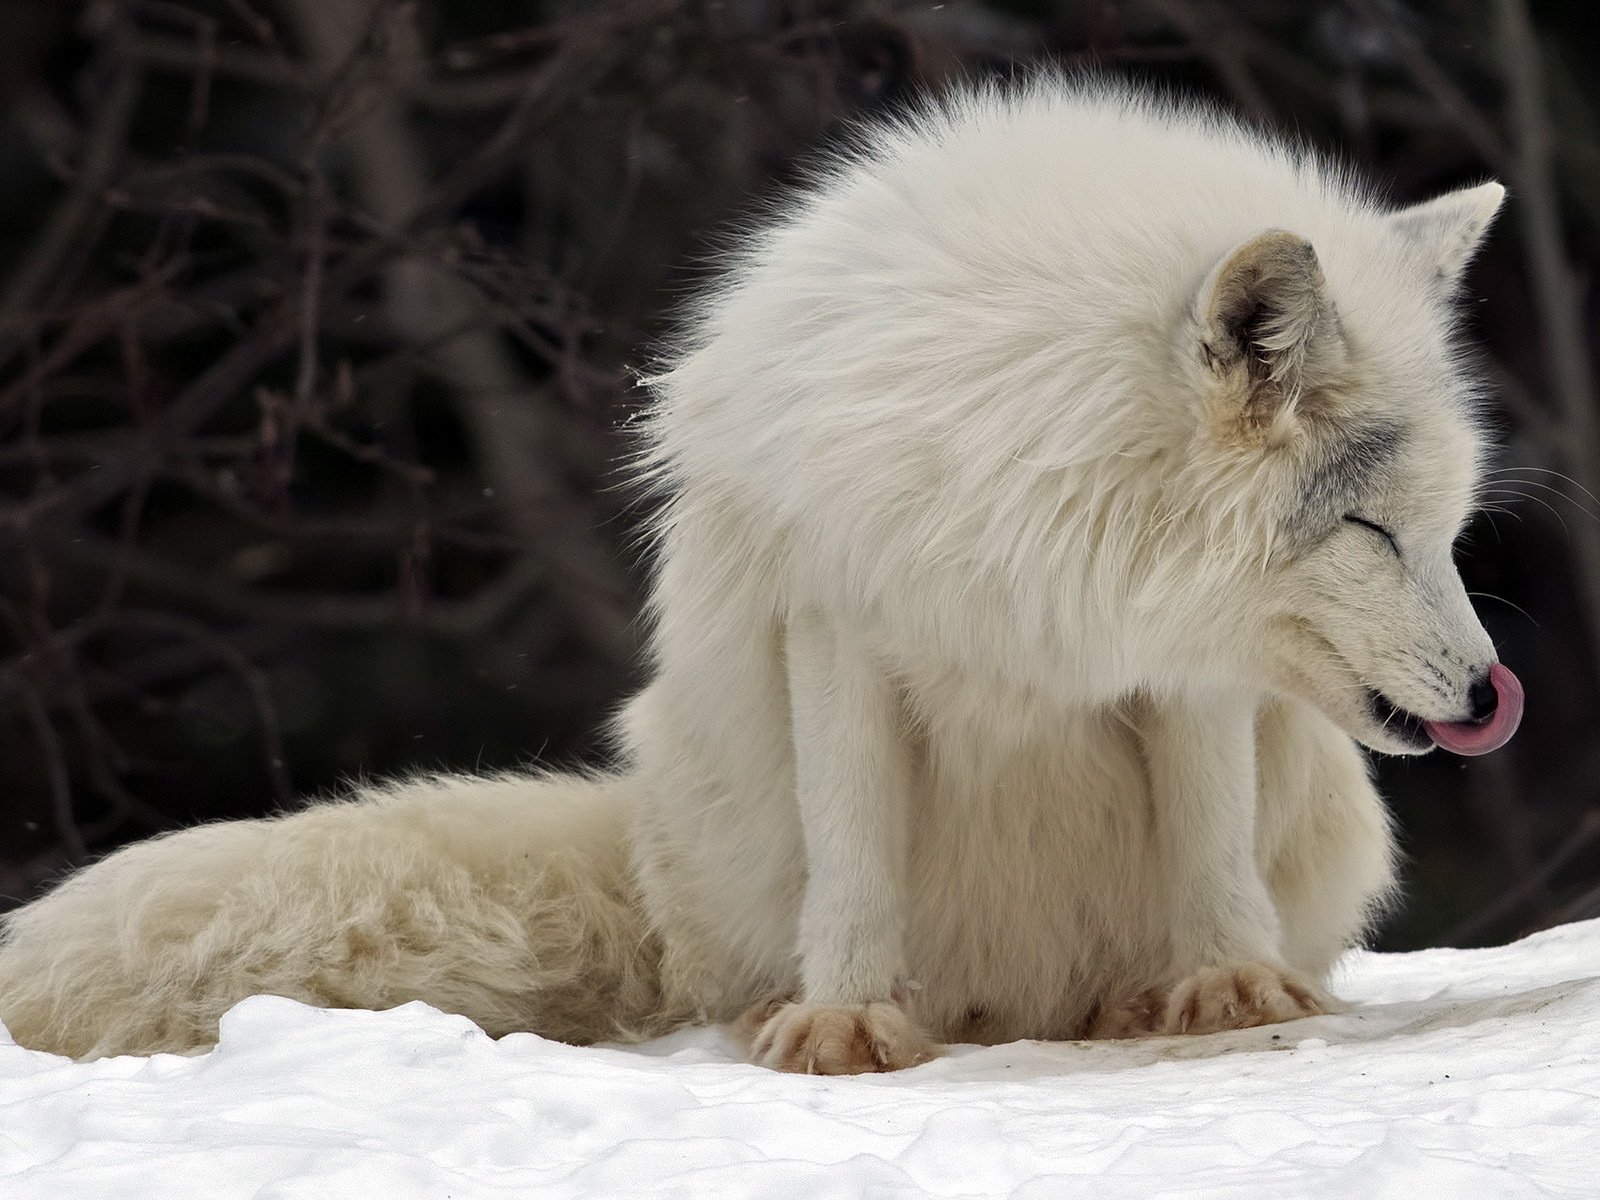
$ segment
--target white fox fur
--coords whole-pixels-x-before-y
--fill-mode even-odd
[[[419,997],[500,1033],[519,1028],[582,1042],[740,1016],[758,1060],[800,1071],[883,1069],[919,1061],[940,1042],[1211,1029],[1317,1012],[1331,965],[1365,930],[1392,887],[1392,837],[1358,745],[1414,753],[1418,740],[1384,718],[1459,721],[1494,654],[1451,564],[1451,544],[1471,508],[1483,450],[1470,379],[1453,342],[1452,291],[1503,197],[1494,183],[1394,213],[1340,171],[1217,116],[1050,76],[1013,91],[970,90],[864,136],[762,231],[745,238],[653,387],[646,468],[667,490],[652,611],[654,678],[617,723],[624,766],[603,778],[453,778],[396,785],[278,819],[206,826],[121,850],[10,917],[0,960],[0,1015],[20,1042],[79,1056],[207,1045],[228,1005],[262,990],[332,1005],[381,1007]]]

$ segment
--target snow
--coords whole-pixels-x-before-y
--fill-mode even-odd
[[[722,1030],[690,1030],[642,1047],[573,1048],[523,1034],[492,1041],[465,1020],[414,1004],[387,1012],[319,1011],[273,996],[248,999],[226,1016],[219,1047],[203,1057],[120,1058],[82,1065],[0,1041],[0,1195],[10,1200],[189,1198],[279,1200],[556,1200],[563,1197],[758,1197],[762,1200],[901,1197],[1138,1198],[1596,1197],[1600,1187],[1600,920],[1556,929],[1504,948],[1349,957],[1338,986],[1358,1007],[1345,1014],[1232,1034],[1135,1042],[956,1047],[936,1062],[897,1075],[831,1079],[783,1076],[742,1064]]]

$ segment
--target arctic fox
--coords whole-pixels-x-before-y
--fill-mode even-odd
[[[1362,751],[1483,753],[1507,740],[1521,715],[1521,689],[1475,617],[1450,558],[1486,453],[1473,379],[1456,344],[1453,293],[1505,193],[1492,182],[1394,212],[1346,173],[1218,115],[1117,88],[1046,77],[1015,89],[970,88],[866,133],[739,249],[655,377],[643,473],[666,490],[651,614],[653,680],[619,716],[617,771],[588,777],[446,777],[393,785],[275,819],[210,825],[124,849],[9,917],[0,961],[0,1016],[22,1044],[83,1056],[203,1048],[231,1003],[260,991],[336,1006],[384,1007],[417,998],[472,1018],[494,1035],[522,1029],[575,1041],[651,1035],[688,1021],[736,1022],[758,1063],[818,1074],[896,1069],[925,1060],[942,1042],[1198,1033],[1329,1011],[1329,968],[1367,929],[1393,888],[1392,837]]]

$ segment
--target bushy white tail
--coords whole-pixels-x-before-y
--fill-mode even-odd
[[[323,1006],[381,1008],[418,999],[473,1020],[494,1036],[524,1029],[571,1042],[656,1034],[675,1022],[666,1015],[659,983],[660,949],[636,903],[625,849],[624,777],[425,778],[273,819],[207,825],[130,846],[5,919],[0,951],[0,1018],[21,1045],[79,1057],[189,1051],[215,1043],[219,1018],[233,1003],[253,994],[272,993]]]

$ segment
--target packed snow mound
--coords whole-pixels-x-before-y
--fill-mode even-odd
[[[201,1198],[205,1200],[434,1200],[682,1197],[816,1200],[827,1197],[1201,1198],[1586,1197],[1600,1196],[1600,920],[1490,950],[1351,955],[1338,985],[1352,1012],[1239,1033],[1130,1042],[955,1047],[942,1059],[898,1075],[829,1079],[783,1076],[740,1063],[723,1031],[692,1030],[637,1048],[573,1048],[523,1034],[492,1041],[467,1021],[414,1003],[385,1013],[316,1010],[272,996],[242,1002],[225,1019],[219,1048],[203,1057],[129,1057],[82,1064],[0,1042],[0,1195],[10,1200]]]

